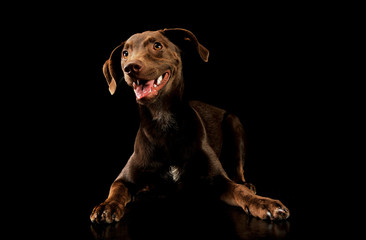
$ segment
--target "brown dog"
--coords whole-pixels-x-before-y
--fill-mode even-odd
[[[259,218],[272,220],[285,219],[289,217],[289,211],[280,201],[256,195],[254,186],[245,182],[243,168],[245,151],[244,146],[244,134],[242,125],[236,116],[216,107],[200,102],[186,100],[184,93],[184,84],[182,71],[181,50],[177,45],[189,44],[198,51],[199,56],[207,63],[209,51],[199,43],[194,34],[187,30],[176,28],[156,31],[148,31],[134,35],[114,49],[109,58],[103,66],[103,71],[109,86],[111,94],[115,92],[118,80],[123,76],[128,85],[132,87],[135,93],[140,113],[140,127],[137,134],[134,147],[134,152],[117,178],[111,186],[108,198],[102,203],[94,208],[90,217],[91,221],[97,223],[118,221],[122,218],[127,203],[131,202],[132,196],[143,189],[155,189],[161,185],[169,183],[179,188],[192,187],[210,189],[222,200],[231,205],[240,207],[247,213]]]

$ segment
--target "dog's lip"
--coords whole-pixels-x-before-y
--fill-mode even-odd
[[[139,100],[146,97],[152,97],[157,95],[159,91],[160,90],[164,87],[170,78],[171,73],[170,70],[165,71],[165,72],[155,79],[149,80],[147,80],[139,78],[133,78],[133,81],[132,85],[137,99]]]

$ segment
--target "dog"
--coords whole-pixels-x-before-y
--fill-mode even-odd
[[[182,48],[193,49],[204,62],[208,61],[209,51],[202,45],[191,31],[180,28],[171,28],[163,30],[149,31],[135,34],[115,48],[103,66],[103,71],[111,94],[115,93],[118,81],[124,78],[125,82],[132,88],[135,94],[140,116],[140,126],[135,140],[134,151],[119,175],[112,184],[107,199],[102,203],[94,208],[90,216],[91,222],[102,223],[110,223],[120,221],[124,214],[126,206],[139,191],[153,191],[166,183],[177,186],[177,189],[194,188],[199,190],[212,189],[213,195],[228,204],[242,208],[247,214],[261,219],[276,220],[283,220],[288,218],[290,214],[289,210],[280,201],[256,195],[255,186],[246,182],[244,176],[244,162],[245,148],[243,127],[237,116],[219,108],[197,101],[189,101],[184,94],[184,84],[182,66]]]

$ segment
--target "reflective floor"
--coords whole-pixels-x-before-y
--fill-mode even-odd
[[[157,200],[155,201],[140,201],[129,204],[124,217],[120,222],[108,225],[100,225],[90,223],[90,231],[94,239],[290,239],[291,235],[291,218],[287,221],[276,222],[264,221],[248,216],[239,208],[232,207],[222,203],[209,203],[205,202],[197,203],[179,203],[175,201]]]

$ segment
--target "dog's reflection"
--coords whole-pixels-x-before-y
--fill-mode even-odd
[[[90,224],[91,231],[95,239],[148,239],[215,239],[256,239],[260,238],[271,239],[285,238],[288,234],[290,229],[290,225],[289,221],[274,222],[270,221],[264,221],[247,215],[238,208],[228,206],[221,203],[209,204],[188,204],[165,202],[166,201],[159,202],[155,201],[151,202],[143,201],[141,202],[137,201],[129,205],[125,215],[120,222],[112,224]]]
[[[290,224],[289,221],[264,221],[257,218],[251,217],[239,211],[232,209],[229,214],[228,218],[231,218],[232,223],[235,227],[236,234],[238,235],[239,239],[256,239],[260,238],[271,239],[276,239],[285,238],[289,232],[290,228]]]

